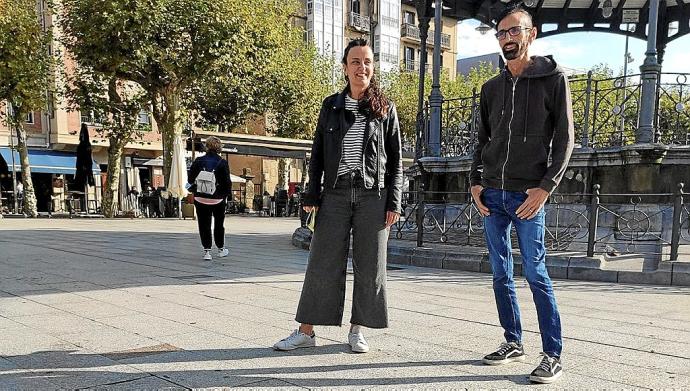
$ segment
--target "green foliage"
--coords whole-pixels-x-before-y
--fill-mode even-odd
[[[11,124],[15,126],[21,125],[26,114],[30,112],[44,109],[46,105],[46,91],[49,84],[52,61],[48,52],[51,37],[49,33],[43,31],[37,17],[36,2],[32,0],[0,0],[0,101],[7,100],[14,106],[14,116],[4,118]]]
[[[281,60],[275,62],[274,80],[271,103],[271,112],[274,125],[273,134],[282,137],[286,137],[308,139],[312,138],[317,123],[321,105],[324,98],[333,93],[332,78],[336,65],[331,58],[319,55],[313,46],[306,46],[302,43],[296,41],[291,50],[281,53]],[[341,74],[339,68],[336,74]]]
[[[389,73],[386,77],[386,86],[385,93],[396,104],[401,130],[407,141],[413,141],[416,127],[416,119],[418,107],[419,72],[406,72],[401,67],[400,71]],[[499,72],[488,64],[481,63],[478,68],[473,68],[468,75],[458,75],[455,79],[451,79],[446,72],[442,72],[440,82],[442,93],[445,99],[472,97],[473,91],[478,92],[482,84]],[[429,72],[425,77],[425,99],[427,99],[431,90],[432,76]]]
[[[48,51],[51,38],[50,34],[43,31],[36,9],[36,2],[32,0],[0,0],[0,101],[8,101],[12,106],[12,115],[0,114],[9,125],[16,130],[17,148],[19,152],[24,190],[24,213],[33,217],[37,216],[36,200],[33,187],[25,131],[23,126],[26,115],[30,112],[41,110],[46,106],[47,101],[46,96],[51,77],[52,60]]]
[[[330,59],[321,58],[314,47],[303,42],[303,29],[291,25],[290,20],[300,6],[296,0],[281,2],[262,0],[250,20],[256,26],[251,32],[253,37],[249,47],[251,58],[245,60],[236,58],[219,73],[211,73],[198,84],[187,98],[203,119],[202,123],[219,125],[224,129],[231,129],[240,125],[252,114],[270,114],[269,131],[280,137],[310,138],[315,127],[321,101],[329,92],[333,65]]]

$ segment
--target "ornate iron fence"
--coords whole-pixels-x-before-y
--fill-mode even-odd
[[[590,71],[586,76],[577,76],[570,79],[570,84],[573,107],[576,141],[581,147],[604,148],[633,144],[635,140],[641,96],[641,74],[636,74],[625,77],[595,78]],[[659,79],[657,91],[655,124],[657,131],[654,141],[670,145],[690,145],[690,73],[662,73]],[[471,96],[443,100],[441,119],[441,155],[446,157],[455,156],[470,156],[477,141],[477,133],[479,102],[479,92],[474,90]],[[422,139],[419,143],[420,147],[425,146],[428,135],[429,111],[426,104],[423,119],[418,119],[418,131]]]
[[[683,190],[683,184],[679,184],[678,190],[674,193],[656,194],[600,194],[598,185],[594,185],[594,194],[558,194],[551,197],[550,203],[546,205],[546,248],[551,251],[563,251],[586,252],[588,256],[605,253],[612,255],[629,254],[652,255],[673,261],[677,261],[680,245],[690,245],[690,202]],[[391,230],[392,237],[403,240],[415,240],[420,248],[426,243],[439,243],[474,246],[485,246],[484,222],[469,194],[465,192],[419,192],[404,192],[403,201],[403,212],[400,220]],[[514,229],[512,244],[517,246]],[[659,198],[667,202],[658,203]]]

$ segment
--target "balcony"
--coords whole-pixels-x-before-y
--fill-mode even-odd
[[[394,54],[384,53],[374,53],[374,60],[377,61],[394,64],[398,65],[398,56]]]
[[[370,32],[370,18],[354,12],[349,12],[348,25],[354,29],[361,32]]]
[[[403,64],[403,70],[406,72],[415,72],[419,71],[420,67],[420,61],[418,61],[406,59]],[[430,63],[428,61],[425,65],[426,71],[426,73],[430,73],[431,71]]]
[[[417,42],[421,42],[420,36],[420,32],[418,27],[412,24],[408,23],[403,23],[401,27],[401,37],[411,39]],[[445,49],[451,49],[451,37],[449,34],[441,33],[441,47]],[[434,30],[429,30],[426,42],[428,45],[433,46],[434,42]]]

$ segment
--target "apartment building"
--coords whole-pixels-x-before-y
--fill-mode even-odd
[[[362,37],[367,38],[372,44],[377,65],[382,73],[400,69],[407,71],[418,71],[422,44],[420,39],[416,9],[412,0],[304,0],[306,7],[306,38],[313,41],[322,55],[333,56],[335,61],[339,61],[343,48],[349,40]],[[457,19],[443,17],[443,22],[441,43],[443,67],[452,78],[456,75],[455,58],[457,54],[456,43],[456,31]],[[431,69],[432,50],[434,41],[432,20],[428,38],[426,42],[428,50],[428,69]]]

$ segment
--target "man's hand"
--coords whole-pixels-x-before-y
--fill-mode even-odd
[[[303,210],[308,213],[311,213],[313,209],[314,210],[318,211],[318,206],[305,206],[307,205],[303,206]]]
[[[540,188],[532,188],[526,190],[528,197],[520,206],[516,211],[517,217],[521,219],[531,219],[535,217],[540,210],[544,205],[549,196],[549,192]]]
[[[484,188],[480,185],[475,185],[471,187],[471,194],[474,201],[481,215],[486,217],[490,215],[490,211],[489,210],[482,202],[480,198],[481,193]]]
[[[386,228],[390,227],[397,222],[398,222],[400,215],[400,213],[389,211],[387,211],[386,216]]]

